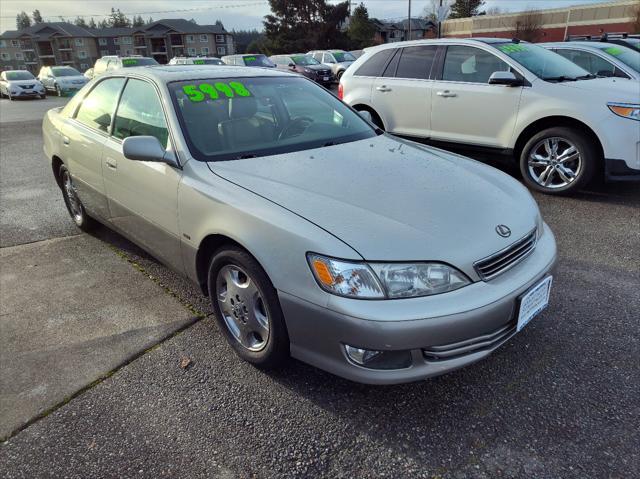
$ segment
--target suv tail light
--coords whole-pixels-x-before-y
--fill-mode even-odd
[[[344,95],[344,88],[342,83],[340,83],[338,87],[338,97],[341,101],[343,99]]]

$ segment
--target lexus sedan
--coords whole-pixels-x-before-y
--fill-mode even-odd
[[[276,70],[223,66],[175,66],[137,67],[108,73],[90,82],[65,107],[48,111],[43,124],[44,150],[73,221],[83,231],[100,222],[126,236],[166,264],[191,279],[211,300],[220,329],[239,357],[264,369],[278,366],[291,356],[348,379],[365,383],[386,384],[417,380],[451,371],[487,356],[519,331],[548,305],[556,252],[554,237],[525,186],[489,166],[439,150],[389,136],[327,91],[304,77]]]

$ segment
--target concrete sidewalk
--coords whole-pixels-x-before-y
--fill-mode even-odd
[[[193,315],[172,296],[132,267],[101,241],[88,235],[79,235],[0,249],[0,438],[4,438],[30,421],[169,335],[194,321]]]

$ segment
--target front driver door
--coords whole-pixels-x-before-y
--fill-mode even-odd
[[[433,86],[431,117],[431,139],[490,147],[507,148],[514,130],[523,87],[511,87],[499,85],[492,85],[488,83],[491,74],[497,71],[510,71],[509,65],[492,53],[476,47],[457,45],[447,47],[443,68]]]
[[[125,86],[116,113],[111,137],[105,143],[103,157],[103,171],[111,216],[110,221],[137,243],[178,271],[183,271],[183,266],[180,253],[180,241],[177,211],[177,191],[181,176],[181,170],[160,162],[133,161],[124,157],[122,150],[123,140],[131,136],[147,135],[156,137],[164,147],[171,147],[166,120],[158,92],[153,84],[146,81],[129,78]]]

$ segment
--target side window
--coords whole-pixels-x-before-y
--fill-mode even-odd
[[[478,48],[465,46],[448,46],[444,64],[443,76],[442,80],[451,81],[477,83],[488,83],[489,78],[494,72],[501,71],[509,71],[510,69],[506,63],[494,55]]]
[[[393,49],[385,49],[375,54],[362,65],[354,74],[357,76],[370,76],[377,77],[382,75],[385,65],[395,50]]]
[[[598,56],[588,52],[576,50],[559,49],[555,51],[557,53],[593,74],[603,76],[614,76],[615,72],[615,66]]]
[[[332,57],[334,56],[329,53],[324,53],[323,63],[328,64],[335,63],[335,59]]]
[[[323,61],[323,57],[322,53],[319,53],[317,52],[313,54],[313,57],[318,61],[322,63]]]
[[[437,46],[417,46],[415,47],[409,47],[402,49],[396,73],[396,78],[425,79],[429,78],[432,66],[436,55]]]
[[[92,128],[108,133],[109,128],[116,104],[118,95],[124,83],[124,78],[111,78],[98,83],[83,100],[76,115],[75,119],[79,122]]]
[[[149,83],[141,80],[129,79],[122,94],[116,115],[114,125],[113,136],[120,139],[124,139],[131,136],[155,136],[163,146],[167,146],[168,131],[164,114],[158,95],[154,87]]]

